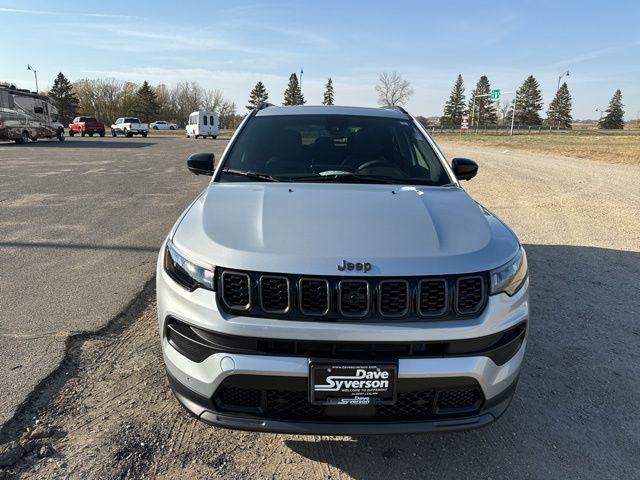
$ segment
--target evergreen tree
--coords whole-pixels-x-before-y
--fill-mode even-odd
[[[551,126],[558,128],[571,129],[573,119],[571,114],[572,104],[571,96],[566,82],[564,82],[557,92],[553,100],[549,105],[547,113],[547,123]]]
[[[70,122],[75,115],[79,105],[79,101],[73,90],[73,87],[70,81],[60,72],[57,76],[51,89],[48,95],[53,101],[58,110],[59,120],[64,124]]]
[[[459,74],[454,85],[449,98],[445,105],[443,115],[441,118],[441,124],[459,125],[461,122],[461,117],[466,113],[465,104],[465,99],[464,90],[465,92],[462,76]]]
[[[305,102],[305,100],[300,87],[296,73],[292,73],[289,79],[289,82],[287,88],[284,93],[284,100],[283,105],[303,105]]]
[[[542,125],[542,120],[539,113],[541,111],[543,104],[542,98],[538,82],[531,74],[523,83],[516,93],[516,105],[515,122],[521,125]]]
[[[250,97],[248,103],[246,107],[248,110],[252,110],[258,107],[263,103],[267,102],[268,98],[268,94],[264,85],[261,81],[258,81],[250,93]]]
[[[497,124],[497,113],[495,105],[489,94],[491,89],[487,76],[483,75],[479,80],[474,91],[472,91],[471,97],[469,102],[468,111],[472,113],[473,117],[473,124],[478,125]]]
[[[322,103],[324,105],[334,105],[334,91],[331,77],[329,77],[327,82],[326,85]]]
[[[159,106],[155,91],[151,87],[147,81],[145,80],[136,93],[135,106],[136,113],[144,123],[153,121],[159,110]]]
[[[624,128],[624,113],[620,89],[617,89],[612,98],[606,111],[606,115],[601,119],[598,126],[602,129],[620,129]]]

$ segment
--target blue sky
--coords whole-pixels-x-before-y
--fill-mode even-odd
[[[242,109],[253,85],[262,79],[273,103],[280,103],[290,73],[304,67],[303,90],[309,104],[320,103],[326,77],[333,77],[337,103],[351,105],[376,105],[375,85],[379,72],[396,70],[413,83],[415,94],[407,105],[413,114],[439,115],[457,74],[462,73],[468,94],[482,73],[487,75],[492,85],[506,91],[514,90],[531,73],[541,84],[546,109],[555,92],[558,75],[569,68],[568,84],[574,100],[574,118],[596,118],[595,107],[606,107],[616,87],[622,89],[627,118],[640,117],[640,1],[539,1],[446,2],[336,1],[212,2],[165,0],[126,2],[0,1],[0,20],[3,47],[0,56],[0,79],[33,89],[33,74],[25,69],[28,62],[36,67],[41,89],[49,87],[58,71],[63,71],[70,79],[106,77],[171,84],[191,79],[208,88],[219,88]]]

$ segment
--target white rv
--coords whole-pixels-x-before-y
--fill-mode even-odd
[[[64,140],[64,126],[57,120],[58,112],[56,108],[48,97],[42,96],[24,89],[18,89],[13,85],[0,85],[0,140],[11,140],[21,144],[30,141],[35,141],[41,138],[56,138],[60,141]]]
[[[189,138],[193,136],[195,138],[201,137],[206,138],[206,137],[217,138],[219,131],[219,120],[217,112],[207,111],[197,111],[190,114],[187,126],[186,127],[186,136]]]

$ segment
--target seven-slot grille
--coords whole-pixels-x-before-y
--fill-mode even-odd
[[[384,321],[395,318],[410,320],[426,319],[455,319],[480,313],[487,302],[486,274],[478,274],[457,276],[388,278],[370,277],[307,277],[292,275],[234,271],[218,268],[218,296],[224,309],[243,312],[247,316],[274,316],[296,320],[319,318],[333,321],[348,320]]]

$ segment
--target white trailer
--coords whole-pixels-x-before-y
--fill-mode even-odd
[[[215,139],[219,134],[219,118],[217,113],[212,111],[197,111],[190,114],[187,126],[186,127],[186,135],[188,138],[195,137],[193,138],[204,137],[202,138],[210,137]]]

